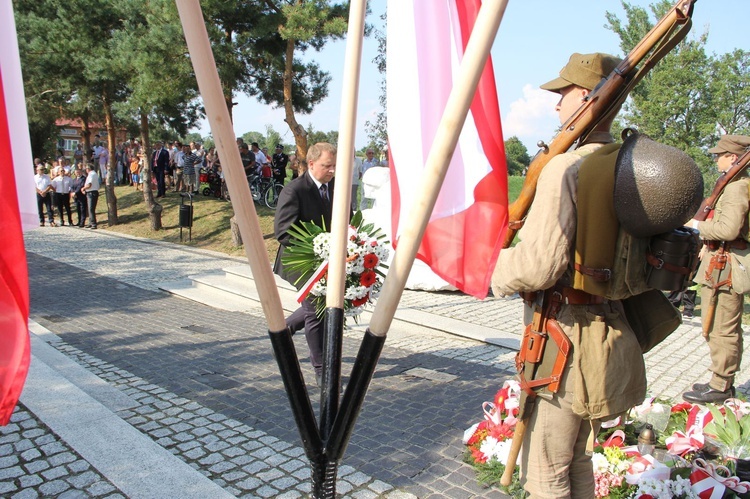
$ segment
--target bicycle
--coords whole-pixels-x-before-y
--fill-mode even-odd
[[[279,183],[272,177],[268,179],[268,184],[265,188],[263,192],[263,200],[265,205],[270,209],[275,209],[277,204],[280,193],[284,186],[283,183]]]
[[[261,204],[262,197],[265,187],[264,179],[259,175],[255,174],[247,175],[247,179],[252,197],[254,202]]]

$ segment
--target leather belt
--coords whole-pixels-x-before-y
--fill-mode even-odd
[[[553,299],[559,299],[561,303],[571,305],[588,305],[601,304],[607,302],[606,298],[569,287],[557,287],[553,294]]]
[[[747,247],[747,242],[743,239],[740,238],[735,240],[726,242],[725,249],[734,249],[745,250]],[[712,252],[718,250],[722,242],[723,241],[717,240],[706,240],[705,243]]]
[[[553,294],[553,300],[556,299],[562,304],[573,305],[591,305],[604,303],[607,301],[604,297],[591,294],[584,291],[565,286],[555,286]],[[534,303],[538,295],[538,292],[519,292],[519,296],[526,302],[530,304]]]

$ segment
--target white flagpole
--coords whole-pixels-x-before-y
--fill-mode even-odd
[[[326,307],[343,308],[346,272],[347,238],[351,200],[351,184],[353,176],[353,164],[357,106],[366,8],[366,0],[355,0],[350,2],[350,10],[344,70],[344,84],[342,92],[336,165],[336,187],[332,218],[330,256],[330,261],[327,282]]]
[[[232,124],[224,98],[220,81],[200,5],[198,0],[180,0],[176,2],[199,88],[221,162],[232,204],[265,316],[268,323],[269,331],[274,332],[285,330],[286,324],[277,286],[269,263],[265,244],[251,195],[246,180]]]

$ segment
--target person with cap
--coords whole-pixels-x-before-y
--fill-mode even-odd
[[[289,157],[284,153],[282,144],[277,144],[275,147],[275,152],[272,157],[272,169],[275,182],[283,186],[287,175],[286,170],[289,159]]]
[[[747,252],[749,238],[748,229],[748,210],[750,179],[746,170],[733,178],[720,195],[713,211],[713,216],[704,221],[690,220],[687,225],[699,231],[704,243],[701,261],[695,280],[701,285],[701,302],[703,330],[709,347],[711,379],[708,383],[695,383],[691,390],[683,393],[683,399],[692,403],[723,403],[726,399],[735,397],[735,374],[740,370],[743,348],[742,318],[744,299],[743,293],[736,291],[739,276],[732,272],[732,266],[736,259],[744,259]],[[713,154],[720,174],[726,172],[750,146],[750,137],[741,135],[725,135],[708,152]],[[716,267],[717,258],[720,253],[729,253],[724,270],[719,271]],[[714,298],[716,306],[709,306]],[[728,283],[726,276],[731,276]]]
[[[522,228],[516,246],[501,251],[492,276],[492,288],[495,296],[508,296],[518,292],[524,298],[526,322],[545,295],[554,299],[549,301],[557,307],[554,318],[563,334],[570,342],[571,349],[561,372],[556,393],[548,391],[529,398],[527,427],[521,449],[521,481],[529,496],[535,498],[594,498],[595,490],[591,454],[595,437],[601,422],[623,413],[644,400],[646,389],[645,366],[639,344],[625,317],[621,302],[608,300],[572,287],[576,235],[578,229],[579,169],[585,158],[614,141],[610,129],[615,112],[610,117],[600,122],[577,148],[551,158],[539,176],[536,194]],[[555,109],[563,125],[576,112],[597,85],[617,67],[621,59],[604,53],[584,54],[574,53],[558,77],[540,87],[561,95]]]

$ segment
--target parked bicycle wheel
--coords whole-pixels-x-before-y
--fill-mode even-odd
[[[264,192],[263,198],[266,206],[271,209],[275,209],[278,201],[279,196],[283,186],[279,184],[273,183],[266,188]]]
[[[254,201],[259,204],[262,202],[262,188],[260,178],[256,176],[248,177],[249,185],[252,197]]]

